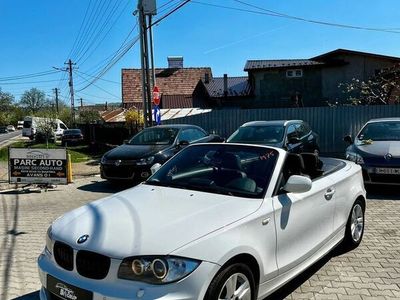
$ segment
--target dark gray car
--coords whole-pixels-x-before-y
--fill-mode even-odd
[[[352,140],[351,136],[346,136],[344,139],[349,145],[346,151],[346,159],[353,161],[361,165],[363,172],[364,182],[367,184],[400,184],[400,118],[387,118],[385,119],[374,119],[367,122],[362,128],[356,137]]]
[[[301,120],[279,120],[275,121],[255,121],[246,123],[239,127],[227,140],[228,143],[239,143],[256,144],[272,146],[284,149],[291,153],[314,152],[319,152],[319,148],[317,140],[319,136],[314,132],[313,132],[308,124]]]

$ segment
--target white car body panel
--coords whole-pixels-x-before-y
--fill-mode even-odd
[[[273,148],[280,153],[264,199],[248,198],[143,184],[101,200],[89,204],[68,213],[53,223],[52,230],[53,239],[72,245],[75,255],[80,248],[112,257],[111,267],[106,278],[99,281],[80,276],[75,270],[68,272],[58,266],[51,254],[45,250],[38,260],[40,277],[43,287],[46,288],[46,275],[50,274],[62,281],[94,291],[94,300],[135,298],[139,290],[146,290],[142,300],[203,299],[210,283],[219,270],[230,260],[239,255],[251,256],[258,265],[260,274],[258,299],[262,299],[303,271],[325,255],[343,239],[347,220],[354,201],[359,197],[366,198],[359,165],[346,161],[344,167],[313,181],[311,190],[304,193],[273,195],[286,155],[285,150]],[[199,267],[187,277],[173,284],[154,285],[117,278],[118,268],[123,258],[138,255],[172,255],[196,259],[202,261]],[[90,235],[85,245],[78,245],[77,241],[84,233]],[[326,199],[325,193],[333,190],[331,199]],[[42,289],[41,300],[48,299]]]

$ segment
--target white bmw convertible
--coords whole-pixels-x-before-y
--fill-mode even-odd
[[[205,299],[217,300],[222,299],[247,300],[262,299],[306,269],[338,245],[347,249],[355,248],[361,241],[364,229],[365,193],[360,167],[352,162],[326,158],[321,160],[314,154],[290,154],[280,149],[262,146],[231,144],[201,144],[188,147],[168,161],[147,181],[135,187],[86,205],[70,212],[55,221],[48,229],[45,249],[38,259],[41,286],[40,299],[93,300],[124,299],[162,300]]]

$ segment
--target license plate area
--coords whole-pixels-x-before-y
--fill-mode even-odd
[[[400,168],[375,168],[375,173],[377,174],[394,175],[400,175]]]
[[[64,282],[50,275],[47,275],[47,291],[62,299],[69,300],[93,300],[93,292],[86,290]]]

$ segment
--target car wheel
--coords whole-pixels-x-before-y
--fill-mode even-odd
[[[227,267],[220,271],[212,281],[209,287],[205,296],[204,300],[220,300],[224,299],[243,300],[256,300],[255,289],[255,285],[254,278],[253,274],[248,266],[244,264],[240,263],[236,263]]]
[[[346,250],[351,250],[357,247],[361,242],[363,236],[364,230],[364,226],[365,204],[358,198],[353,205],[346,225],[345,236],[341,246]]]

